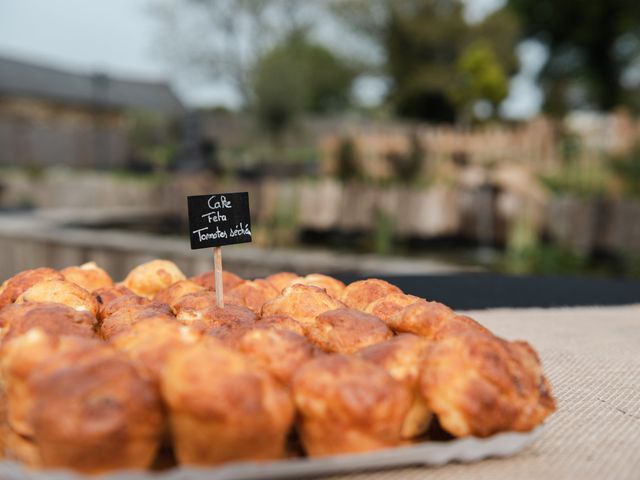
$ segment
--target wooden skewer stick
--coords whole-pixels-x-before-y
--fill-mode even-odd
[[[216,302],[218,307],[224,308],[224,303],[222,273],[222,247],[213,247],[214,257],[214,272],[215,284]]]

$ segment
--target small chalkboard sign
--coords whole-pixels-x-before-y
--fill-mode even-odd
[[[248,192],[239,193],[227,193],[192,196],[188,196],[188,212],[190,233],[191,249],[197,249],[252,242]]]

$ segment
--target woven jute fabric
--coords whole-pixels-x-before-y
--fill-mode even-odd
[[[525,450],[510,458],[490,459],[471,464],[452,464],[436,468],[409,468],[330,477],[334,479],[408,480],[481,479],[640,479],[640,305],[618,307],[511,310],[507,309],[467,312],[503,338],[528,340],[538,351],[558,402],[558,411],[547,420],[547,428],[542,437]]]

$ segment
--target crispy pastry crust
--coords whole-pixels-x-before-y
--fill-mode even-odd
[[[188,325],[193,324],[198,327],[203,328],[208,328],[236,323],[245,322],[252,324],[256,322],[257,318],[256,314],[246,307],[232,304],[225,304],[223,309],[214,304],[206,307],[198,311],[197,322],[184,321],[184,316],[179,312],[177,318],[180,322]]]
[[[113,286],[114,282],[107,272],[101,268],[94,262],[89,262],[82,265],[68,267],[60,271],[66,281],[72,282],[90,292],[102,288],[108,288]]]
[[[401,431],[411,400],[406,388],[391,377],[384,369],[358,358],[339,354],[333,354],[320,357],[305,364],[293,377],[292,388],[295,403],[299,413],[299,430],[305,450],[311,457],[341,453],[369,451],[398,445],[401,440]]]
[[[461,437],[470,435],[486,437],[498,432],[511,430],[527,432],[543,421],[545,417],[555,410],[555,403],[551,395],[550,385],[544,376],[536,352],[525,342],[509,342],[490,335],[470,333],[448,337],[430,345],[424,358],[420,382],[421,391],[429,407],[438,417],[442,427],[454,436]]]
[[[379,318],[390,326],[390,318],[406,307],[417,302],[425,302],[425,300],[415,296],[402,293],[391,293],[375,300],[367,305],[363,310],[365,312],[373,315]]]
[[[266,327],[278,330],[288,330],[303,336],[305,335],[305,331],[301,323],[287,315],[281,314],[275,314],[262,317],[257,321],[257,326],[262,327]]]
[[[172,322],[153,320],[148,320],[134,324],[111,341],[113,346],[127,355],[134,363],[143,377],[152,381],[159,388],[161,373],[171,353],[182,347],[194,344],[200,339],[201,333],[187,326],[182,325],[177,322]]]
[[[215,290],[215,271],[209,271],[190,278],[191,281],[209,290]],[[232,272],[222,271],[222,277],[223,287],[224,291],[228,291],[245,281],[242,278]]]
[[[326,311],[344,307],[344,304],[332,298],[322,289],[317,287],[295,284],[286,288],[281,295],[264,304],[262,311],[262,317],[277,314],[283,314],[288,315],[304,325],[313,323],[318,315]]]
[[[405,418],[402,430],[402,437],[407,439],[416,437],[425,432],[432,417],[432,413],[427,407],[426,402],[419,389],[419,374],[423,356],[430,342],[417,336],[405,333],[394,337],[387,341],[366,347],[358,352],[356,356],[383,368],[397,381],[406,386],[412,398],[412,405]]]
[[[349,354],[367,346],[375,344],[390,339],[393,335],[392,331],[377,317],[355,310],[347,308],[341,308],[324,312],[317,316],[314,322],[306,326],[306,334],[309,339],[325,351]]]
[[[18,461],[30,468],[42,468],[42,463],[39,452],[37,447],[31,438],[19,434],[6,426],[4,439],[5,445],[4,453],[7,459]]]
[[[48,280],[37,283],[24,292],[17,298],[16,303],[48,303],[50,302],[64,304],[78,311],[85,311],[96,317],[98,312],[98,304],[96,299],[86,290],[73,283],[62,280]]]
[[[334,299],[340,299],[345,288],[345,284],[339,280],[329,276],[317,273],[313,273],[300,278],[291,283],[294,284],[296,283],[304,285],[322,288]]]
[[[242,337],[256,325],[255,321],[252,321],[242,317],[232,322],[218,324],[205,329],[206,334],[218,340],[229,347],[237,348]]]
[[[244,306],[259,314],[264,303],[278,296],[278,291],[267,280],[258,279],[254,281],[246,281],[238,285],[229,291],[225,291],[225,303]]]
[[[37,283],[48,280],[62,280],[65,278],[58,272],[50,268],[38,268],[24,271],[5,281],[0,287],[0,309],[9,304],[14,303],[21,294]]]
[[[169,313],[172,311],[168,305],[153,301],[135,294],[131,294],[127,295],[122,295],[115,298],[105,305],[102,309],[102,315],[104,319],[116,313],[122,313],[126,311],[134,311],[138,310],[142,307],[146,308],[151,307]]]
[[[399,332],[412,333],[431,340],[437,340],[470,332],[491,335],[490,331],[471,318],[458,315],[451,309],[445,305],[437,302],[419,301],[410,305],[388,318],[387,323],[394,331]]]
[[[110,287],[96,289],[91,293],[99,304],[97,319],[102,320],[105,316],[105,307],[112,301],[123,296],[136,295],[130,290],[122,285],[115,285]]]
[[[166,288],[158,292],[154,297],[154,301],[169,305],[173,310],[176,303],[186,295],[206,290],[201,285],[189,280],[181,280]]]
[[[257,326],[244,333],[238,342],[237,348],[260,367],[265,369],[284,385],[288,385],[295,371],[321,352],[303,336],[288,330],[270,328],[270,327],[262,325],[260,321]]]
[[[31,419],[34,429],[34,438],[44,467],[63,467],[94,474],[119,469],[145,469],[149,467],[157,451],[164,426],[164,419],[160,397],[151,383],[141,378],[134,367],[125,356],[112,351],[110,355],[95,355],[86,357],[82,362],[68,362],[66,366],[35,373],[27,380],[37,400],[31,410]]]
[[[154,260],[138,266],[131,270],[123,282],[124,285],[138,295],[151,299],[155,294],[177,282],[186,279],[184,275],[180,270],[173,262],[165,260]]]
[[[210,307],[216,307],[216,300],[215,293],[210,290],[204,290],[185,295],[173,304],[173,310],[178,320],[182,323],[189,325],[200,322],[203,326],[202,322],[203,312]]]
[[[369,279],[354,282],[348,285],[342,293],[340,300],[351,308],[364,311],[370,303],[380,298],[392,293],[403,293],[399,288],[381,279]]]
[[[64,335],[71,335],[89,338],[95,337],[96,319],[90,313],[75,310],[65,305],[56,303],[26,303],[22,304],[11,304],[0,311],[0,330],[3,345],[9,341],[28,332],[30,329],[39,328],[49,335],[57,336]]]
[[[177,323],[175,318],[171,313],[167,305],[153,302],[147,305],[132,305],[118,310],[103,320],[100,326],[100,333],[105,340],[113,340],[119,335],[127,331],[137,324],[144,322],[152,322]]]
[[[282,291],[293,284],[297,280],[301,279],[300,276],[292,272],[279,272],[265,277],[265,280],[274,286],[279,293],[282,293]]]
[[[209,335],[216,338],[226,345],[235,347],[244,333],[255,326],[257,317],[251,310],[245,307],[231,304],[226,304],[224,309],[216,306],[210,307],[202,312],[202,316],[199,322],[195,324],[196,328],[201,324],[204,331]]]
[[[267,372],[255,366],[239,353],[225,347],[212,339],[178,351],[171,356],[162,376],[162,392],[170,410],[170,417],[177,457],[182,464],[213,465],[235,460],[255,460],[280,458],[284,455],[286,438],[293,419],[294,410],[288,394]]]
[[[0,363],[7,404],[7,421],[13,431],[20,435],[31,437],[34,432],[29,415],[37,396],[29,387],[28,380],[33,373],[63,363],[57,359],[60,354],[74,352],[73,361],[76,361],[78,357],[104,350],[102,342],[95,339],[82,338],[77,336],[49,335],[41,328],[35,328],[7,343],[3,348],[3,355]]]

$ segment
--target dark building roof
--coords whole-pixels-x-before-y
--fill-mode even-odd
[[[0,57],[0,96],[19,96],[40,98],[56,102],[137,110],[159,113],[165,115],[174,115],[183,111],[183,106],[168,84],[161,82],[138,81],[111,77],[103,74],[90,75],[74,73],[58,69]]]

